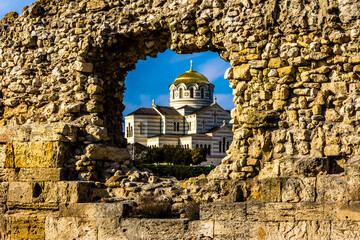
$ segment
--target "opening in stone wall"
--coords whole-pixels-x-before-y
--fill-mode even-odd
[[[177,54],[169,49],[163,53],[158,54],[157,58],[147,58],[147,60],[140,60],[136,65],[136,69],[128,73],[125,82],[126,89],[124,95],[125,110],[123,112],[124,120],[123,129],[132,158],[137,160],[141,159],[145,166],[162,175],[175,175],[179,178],[186,178],[191,174],[200,175],[204,170],[206,174],[211,168],[198,167],[195,172],[186,170],[189,165],[199,165],[211,167],[220,164],[232,141],[232,128],[230,110],[234,108],[233,97],[228,81],[224,79],[224,74],[231,65],[219,58],[218,53],[208,52],[189,54]],[[185,169],[173,171],[175,165],[182,165]]]

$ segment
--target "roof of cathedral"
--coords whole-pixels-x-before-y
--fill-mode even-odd
[[[231,131],[226,125],[224,126],[217,126],[213,128],[206,132],[207,133],[213,133],[219,130],[220,129],[225,127]]]
[[[193,71],[192,63],[192,59],[191,61],[191,65],[190,70],[178,76],[172,84],[187,83],[198,83],[211,84],[205,76],[195,71]]]
[[[156,105],[156,109],[163,115],[181,115],[174,107],[164,106],[160,106]]]
[[[166,106],[157,106],[156,104],[157,111],[153,108],[140,108],[134,111],[127,115],[127,116],[134,115],[160,115],[159,112],[163,115],[174,115],[178,116],[181,115],[175,108]]]
[[[159,115],[157,111],[151,108],[140,108],[136,110],[127,115],[127,116],[134,115]]]

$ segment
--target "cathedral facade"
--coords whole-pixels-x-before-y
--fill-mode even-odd
[[[193,70],[192,63],[190,70],[180,75],[175,80],[169,87],[170,95],[170,106],[157,106],[153,100],[151,108],[139,108],[125,117],[125,132],[128,143],[134,143],[136,142],[149,147],[161,147],[165,145],[179,146],[183,148],[190,149],[201,147],[207,149],[207,162],[203,163],[205,165],[211,164],[216,165],[220,164],[222,158],[226,156],[226,151],[229,147],[233,138],[230,121],[231,120],[230,113],[217,104],[216,99],[213,95],[214,87],[205,76]]]

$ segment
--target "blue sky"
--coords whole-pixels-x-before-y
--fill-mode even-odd
[[[124,103],[126,107],[123,114],[126,115],[140,107],[150,107],[154,98],[157,105],[168,105],[169,99],[169,92],[168,87],[174,80],[178,76],[189,69],[191,58],[194,62],[194,70],[199,72],[206,76],[215,86],[214,94],[217,98],[218,103],[225,109],[230,110],[233,108],[232,95],[232,91],[229,86],[229,82],[223,78],[226,69],[230,67],[230,64],[220,59],[217,53],[208,52],[182,55],[175,53],[168,49],[166,52],[158,54],[157,58],[148,58],[145,60],[141,60],[136,64],[136,69],[128,73],[125,83],[126,89],[124,97]],[[35,2],[34,0],[0,0],[0,20],[7,13],[11,11],[15,11],[21,14],[21,10],[24,6],[29,5]]]
[[[21,14],[21,10],[24,6],[28,6],[35,2],[35,0],[0,0],[0,19],[2,19],[6,13],[13,11],[15,11]]]

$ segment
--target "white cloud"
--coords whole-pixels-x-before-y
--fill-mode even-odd
[[[201,57],[205,54],[203,53],[198,53],[194,54],[177,54],[172,57],[169,62],[172,64],[180,62],[187,60],[195,59],[196,58]]]
[[[150,105],[151,107],[152,100],[150,95],[146,94],[142,94],[139,96],[141,103],[141,107],[145,107]]]
[[[226,110],[230,110],[234,108],[233,97],[233,95],[231,94],[215,94],[216,99],[217,97],[217,102],[220,106]]]
[[[219,58],[213,58],[211,59],[210,59],[204,63],[198,66],[198,69],[194,69],[197,71],[201,73],[207,77],[210,82],[214,82],[217,79],[221,77],[223,78],[224,74],[228,67],[228,63],[227,63]]]
[[[158,95],[155,102],[157,104],[155,105],[165,106],[169,106],[169,94],[165,94],[161,95]]]
[[[124,108],[123,115],[125,116],[134,111],[138,109],[139,108],[141,107],[138,105],[127,102],[124,101],[123,103],[125,106],[125,110]]]

